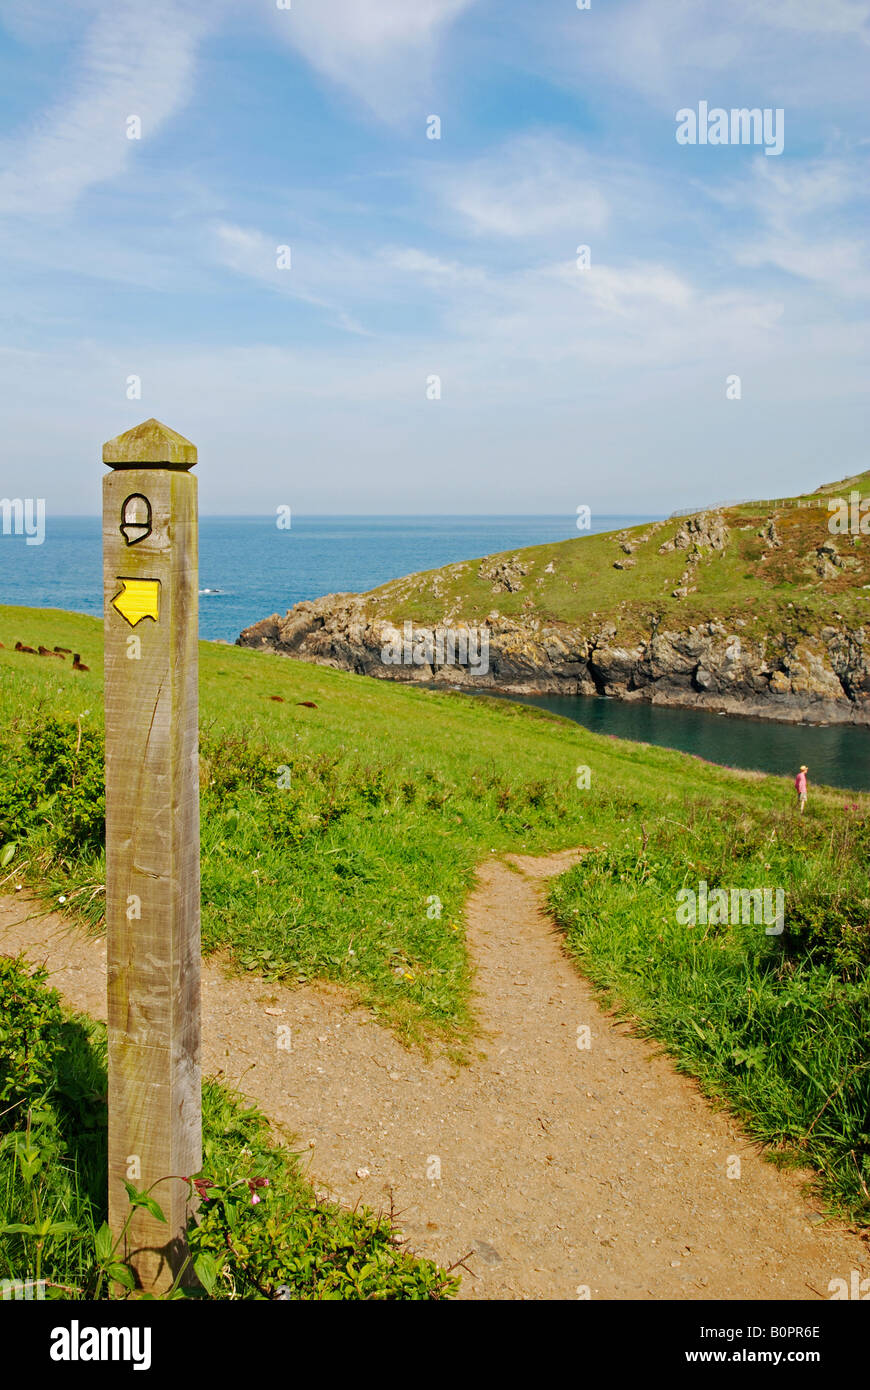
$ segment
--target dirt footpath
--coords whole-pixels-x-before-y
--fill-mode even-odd
[[[390,1190],[412,1248],[449,1265],[471,1250],[462,1298],[610,1299],[827,1299],[829,1280],[870,1273],[867,1245],[847,1230],[823,1225],[795,1177],[766,1164],[728,1115],[712,1111],[691,1080],[676,1073],[670,1060],[599,1011],[590,988],[562,953],[558,934],[540,905],[543,881],[576,861],[570,852],[543,860],[519,857],[485,863],[467,907],[469,949],[477,964],[476,987],[484,1057],[464,1068],[412,1054],[337,989],[312,986],[293,990],[249,979],[227,979],[218,965],[203,966],[204,1071],[221,1075],[261,1106],[279,1132],[297,1135],[317,1188],[347,1202],[389,1208]],[[26,916],[41,910],[18,896],[0,900],[0,951],[47,962],[56,986],[73,1006],[105,1018],[105,940],[87,937],[56,917]],[[583,1026],[590,1028],[590,1047],[577,1045]],[[740,1160],[740,1177],[726,1176],[734,1157]]]

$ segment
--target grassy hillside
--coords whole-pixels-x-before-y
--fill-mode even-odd
[[[747,787],[767,807],[788,802],[788,785],[737,778],[682,754],[615,741],[529,707],[360,681],[343,673],[212,643],[201,643],[203,938],[205,951],[225,950],[238,967],[289,980],[320,976],[348,983],[410,1037],[432,1030],[456,1041],[469,1028],[469,983],[461,930],[463,902],[481,857],[519,848],[541,852],[584,842],[615,819],[607,800],[614,795],[651,806],[665,785],[675,797],[705,791],[722,794]],[[93,922],[102,917],[102,624],[96,619],[53,611],[0,608],[0,697],[10,783],[0,825],[0,840],[20,842],[14,864]],[[88,673],[73,672],[69,663],[14,652],[16,639],[32,647],[62,645],[80,652]],[[592,792],[576,788],[578,764],[593,768]],[[290,769],[290,787],[278,787],[282,767]]]
[[[462,908],[479,860],[511,849],[542,852],[581,844],[591,850],[585,865],[561,883],[555,900],[571,946],[589,974],[669,1047],[710,1092],[735,1106],[753,1132],[817,1163],[833,1200],[860,1211],[870,1185],[870,998],[865,970],[870,958],[869,798],[814,788],[806,816],[796,815],[791,780],[722,769],[678,752],[618,741],[525,706],[378,682],[241,648],[201,644],[203,941],[206,953],[220,951],[231,967],[290,983],[319,977],[339,981],[408,1039],[470,1054],[475,1041]],[[0,608],[0,704],[3,752],[0,786],[0,892],[25,883],[65,912],[97,924],[103,912],[101,624],[61,612]],[[676,892],[702,878],[715,884],[784,888],[786,932],[775,938],[757,929],[675,930]],[[16,642],[74,647],[90,670],[75,674],[68,663],[14,652]]]
[[[870,536],[832,536],[828,529],[830,496],[848,498],[851,489],[870,496],[870,471],[786,501],[764,500],[722,509],[729,537],[723,550],[701,547],[687,594],[674,597],[685,574],[690,549],[659,550],[685,524],[682,518],[513,551],[400,578],[367,593],[365,611],[380,619],[429,625],[450,617],[478,623],[494,610],[503,618],[586,627],[605,619],[617,622],[621,641],[648,634],[654,618],[665,628],[740,617],[747,622],[746,637],[778,630],[795,636],[817,629],[835,613],[854,626],[870,617]],[[498,565],[525,568],[513,590],[498,581]],[[826,565],[818,547],[834,541],[839,555]]]

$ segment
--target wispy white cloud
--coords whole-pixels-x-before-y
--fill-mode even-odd
[[[437,55],[439,42],[453,21],[478,0],[293,0],[292,9],[276,11],[273,26],[283,41],[299,51],[319,72],[363,101],[381,117],[389,118],[405,113],[425,97]]]
[[[816,0],[767,0],[762,10],[753,9],[753,17],[768,25],[813,34],[843,34],[870,37],[867,32],[870,21],[870,5],[867,0],[824,0],[824,4]]]
[[[726,6],[714,0],[632,0],[571,14],[548,28],[530,19],[529,61],[545,67],[569,87],[595,93],[597,100],[607,102],[633,92],[656,107],[673,105],[676,109],[703,96],[723,106],[732,104],[723,93],[740,91],[742,106],[746,92],[757,92],[750,105],[781,105],[785,102],[827,109],[865,102],[867,47],[870,37],[870,0],[731,0]]]
[[[867,219],[867,156],[856,158],[822,159],[773,168],[769,160],[757,159],[747,177],[707,190],[710,197],[737,219],[738,234],[728,233],[735,264],[752,268],[771,266],[849,300],[870,295],[870,243],[864,231]]]
[[[483,294],[457,294],[450,310],[458,341],[484,361],[498,362],[500,373],[523,372],[549,365],[559,371],[610,376],[606,391],[615,404],[631,376],[633,392],[641,388],[641,373],[683,368],[690,362],[696,370],[736,354],[746,361],[768,352],[778,344],[783,305],[779,297],[736,290],[712,291],[658,261],[635,261],[621,265],[598,264],[583,272],[570,263],[550,264],[491,278]]]
[[[602,188],[601,167],[579,145],[545,133],[522,136],[470,163],[440,172],[437,180],[430,179],[431,187],[475,234],[511,238],[539,237],[555,231],[590,235],[601,230],[607,223],[610,205]]]
[[[267,235],[259,229],[219,221],[210,228],[209,246],[215,263],[272,291],[323,309],[327,319],[346,332],[363,335],[367,331],[349,309],[350,304],[370,302],[378,297],[378,289],[372,282],[373,261],[347,252],[341,247],[314,243],[310,238],[296,246]]]
[[[414,352],[435,334],[440,344],[449,343],[469,360],[477,353],[490,362],[608,362],[622,370],[647,365],[664,366],[685,361],[688,352],[698,362],[776,330],[782,311],[781,298],[734,289],[711,291],[660,259],[638,257],[611,263],[596,257],[590,270],[579,270],[572,255],[509,266],[494,264],[479,254],[442,257],[420,247],[385,245],[352,255],[339,245],[304,243],[293,251],[292,269],[277,269],[276,241],[257,229],[219,222],[213,229],[211,245],[214,260],[263,287],[323,309],[325,320],[350,333],[373,333],[371,323],[385,307],[426,304],[428,328],[420,335],[403,321],[398,335]],[[394,333],[378,333],[383,342],[395,343]]]
[[[437,304],[442,311],[451,312],[455,302],[467,301],[469,296],[492,293],[495,289],[491,272],[484,268],[455,259],[448,260],[414,247],[384,247],[378,254],[378,261],[384,274],[392,273],[395,298],[407,301],[412,294],[426,299],[431,306]]]
[[[127,118],[133,114],[141,119],[143,140],[147,140],[182,106],[192,91],[195,54],[199,40],[222,11],[223,1],[207,6],[194,5],[191,0],[112,0],[86,7],[94,16],[74,63],[67,93],[20,131],[5,140],[0,151],[0,214],[48,215],[70,208],[85,191],[122,173],[142,145],[127,138]],[[54,6],[43,5],[40,14],[49,24]]]
[[[762,158],[755,158],[748,175],[739,180],[731,180],[716,187],[707,185],[708,194],[726,207],[752,210],[772,226],[785,227],[797,218],[840,209],[858,196],[865,196],[859,170],[850,162],[843,158],[805,160],[791,165],[779,165]]]

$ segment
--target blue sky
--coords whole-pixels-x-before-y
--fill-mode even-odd
[[[735,0],[727,6],[699,0],[595,0],[582,12],[572,0],[301,0],[282,10],[273,0],[0,0],[0,386],[3,496],[44,496],[50,514],[98,511],[102,441],[153,415],[197,442],[202,511],[265,514],[286,503],[299,512],[575,512],[577,505],[633,514],[811,487],[867,467],[868,300],[868,0]],[[677,144],[675,113],[700,103],[784,110],[785,150],[772,158],[759,147]],[[728,375],[741,376],[741,399],[725,399]],[[441,377],[441,399],[427,400],[427,378]],[[441,140],[427,139],[429,116],[441,117]],[[141,118],[142,139],[127,139],[129,116]],[[590,269],[576,267],[579,244],[591,247]],[[127,399],[128,377],[141,377],[141,399]],[[291,269],[276,266],[280,246],[291,246]]]

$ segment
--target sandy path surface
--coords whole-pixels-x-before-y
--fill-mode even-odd
[[[567,960],[540,900],[545,878],[574,863],[576,853],[542,860],[517,857],[484,863],[467,906],[468,943],[476,964],[477,1009],[483,1031],[478,1057],[466,1068],[412,1054],[338,989],[312,986],[293,990],[247,978],[227,978],[218,964],[203,966],[203,1070],[221,1075],[261,1106],[278,1132],[297,1135],[318,1191],[388,1209],[391,1191],[412,1248],[449,1265],[470,1251],[462,1298],[558,1298],[723,1299],[827,1299],[830,1279],[869,1272],[867,1247],[853,1232],[821,1223],[798,1178],[767,1165],[728,1114],[714,1112],[669,1060],[599,1010],[591,989]],[[17,896],[0,900],[0,952],[46,961],[57,987],[73,1006],[105,1018],[105,942],[64,923]],[[578,1048],[578,1027],[591,1029],[591,1046]],[[740,1178],[726,1176],[734,1155],[740,1160]]]

